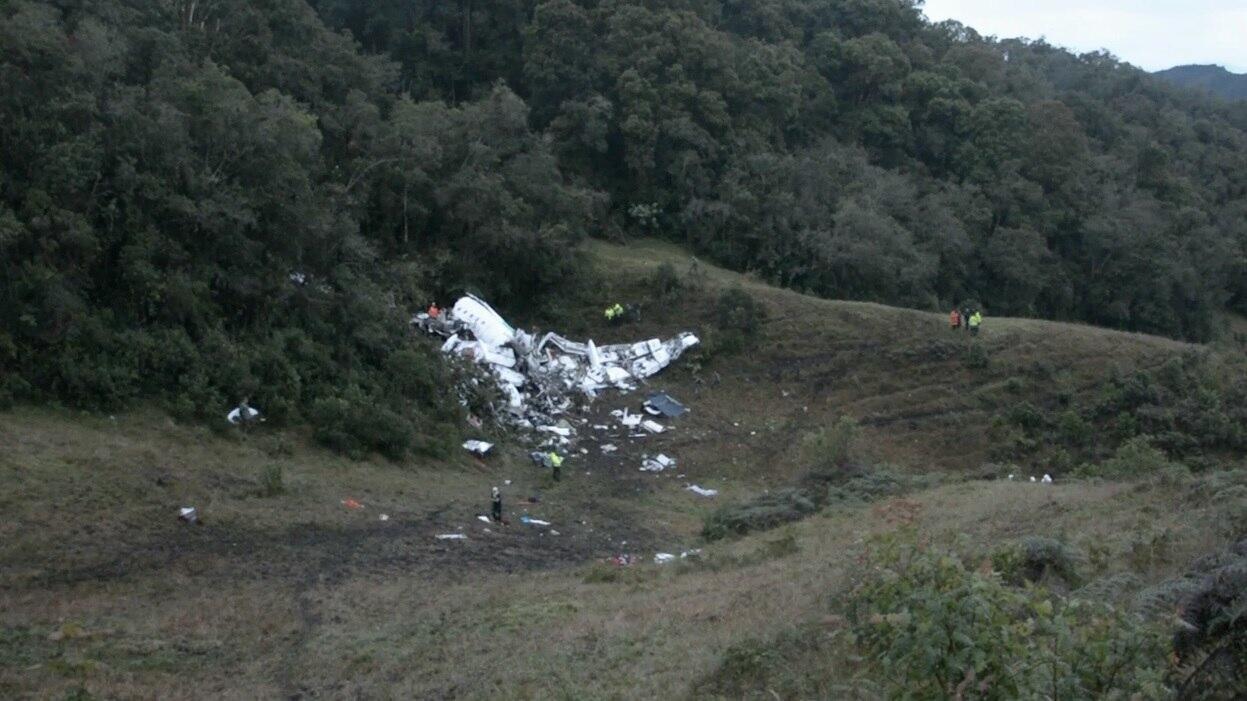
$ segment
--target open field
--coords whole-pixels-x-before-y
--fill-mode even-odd
[[[692,410],[668,432],[604,457],[592,440],[566,464],[564,481],[555,484],[528,464],[522,445],[508,443],[484,462],[464,455],[448,463],[353,461],[320,450],[299,432],[262,428],[248,435],[176,424],[154,411],[105,416],[20,408],[0,416],[0,600],[0,696],[48,698],[673,698],[702,694],[730,646],[816,626],[858,577],[876,536],[902,531],[985,556],[1000,542],[1027,535],[1059,535],[1089,555],[1089,579],[1132,574],[1132,592],[1170,577],[1235,535],[1219,526],[1227,504],[1200,496],[1185,483],[1065,481],[1049,486],[999,480],[1005,470],[1041,475],[1046,465],[988,466],[991,419],[1023,398],[1042,407],[1091,390],[1111,370],[1153,367],[1194,347],[1157,338],[1030,320],[989,318],[977,342],[950,331],[942,315],[806,297],[706,266],[702,284],[660,301],[648,293],[648,275],[663,261],[686,270],[688,255],[658,243],[627,248],[595,243],[590,250],[602,278],[601,299],[580,300],[558,316],[579,321],[559,330],[609,343],[692,329],[705,335],[709,350],[683,359],[650,383],[686,402]],[[698,533],[711,508],[790,483],[804,470],[799,445],[805,434],[847,415],[861,423],[860,459],[904,472],[941,475],[940,484],[900,499],[832,507],[798,523],[736,540],[704,544]],[[729,285],[742,285],[767,309],[760,337],[740,353],[715,353],[714,300]],[[643,303],[642,321],[613,329],[600,326],[600,306],[614,300]],[[838,695],[852,695],[858,670],[849,658],[820,660]],[[487,526],[475,517],[487,510],[489,487],[503,481],[509,527]],[[657,476],[637,471],[642,451],[676,455],[680,469]],[[655,552],[703,548],[702,559],[663,566],[648,564]],[[592,414],[641,402],[635,395],[603,397]],[[643,563],[620,569],[599,561],[619,553],[637,553]],[[518,523],[524,513],[551,521],[558,535]],[[177,507],[197,506],[203,525],[179,524]],[[686,482],[722,490],[717,499],[703,499],[683,489]],[[283,489],[265,492],[265,472],[280,471]],[[972,342],[981,346],[986,366],[966,363]],[[440,541],[434,536],[458,531],[467,541]]]

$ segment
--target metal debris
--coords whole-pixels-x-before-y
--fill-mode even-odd
[[[179,509],[179,514],[178,519],[183,522],[189,524],[196,524],[198,521],[198,514],[196,508],[192,507],[183,507]]]
[[[468,451],[479,456],[484,456],[494,447],[493,444],[479,440],[467,440],[461,446]]]
[[[656,472],[661,472],[676,465],[676,460],[663,454],[659,454],[653,458],[644,457],[642,464],[641,471]]]
[[[644,406],[646,410],[655,415],[660,414],[669,418],[678,418],[689,411],[686,407],[665,393],[656,393],[649,396],[645,402]]]
[[[686,489],[704,497],[713,497],[718,495],[718,490],[714,489],[703,488],[697,485],[688,485]]]
[[[565,422],[561,424],[555,419],[572,411],[579,395],[591,399],[601,391],[611,389],[630,391],[641,381],[658,373],[700,341],[693,333],[681,333],[667,340],[651,339],[635,343],[598,346],[591,340],[583,343],[572,341],[553,332],[540,335],[514,328],[484,301],[470,294],[458,300],[453,308],[434,317],[426,313],[419,314],[411,321],[417,328],[446,339],[442,346],[443,352],[464,357],[488,369],[505,399],[494,413],[504,424],[548,434],[545,445],[562,445],[574,438],[577,431]],[[624,417],[624,426],[635,427],[642,421],[639,414],[635,419]]]
[[[467,535],[460,533],[453,533],[451,534],[441,534],[434,536],[439,540],[467,540]]]

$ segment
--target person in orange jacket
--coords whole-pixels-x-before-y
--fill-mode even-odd
[[[949,317],[950,327],[953,330],[957,330],[961,328],[962,322],[961,314],[958,309],[954,308],[951,312]]]

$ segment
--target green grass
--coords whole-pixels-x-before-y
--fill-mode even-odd
[[[603,281],[599,296],[568,302],[559,330],[607,344],[692,329],[714,342],[714,302],[722,289],[739,284],[765,306],[767,319],[755,344],[736,354],[694,353],[650,382],[693,408],[671,431],[645,445],[678,457],[680,470],[655,477],[637,472],[637,455],[574,457],[556,486],[526,463],[523,446],[507,443],[484,463],[462,454],[449,462],[353,461],[316,449],[302,433],[265,429],[245,437],[208,431],[142,412],[110,417],[25,408],[0,414],[0,647],[0,697],[61,697],[82,688],[96,697],[276,697],[306,694],[400,698],[676,698],[691,695],[767,694],[717,677],[726,659],[749,665],[755,641],[818,641],[781,670],[815,693],[849,693],[856,669],[843,645],[821,643],[821,622],[856,579],[873,535],[911,528],[931,540],[989,556],[1000,545],[1033,535],[1058,538],[1088,555],[1082,571],[1090,585],[1127,573],[1134,589],[1163,581],[1232,535],[1206,526],[1240,506],[1234,484],[1216,484],[1216,500],[1186,483],[1086,481],[1046,485],[984,480],[992,418],[1023,400],[1048,406],[1062,393],[1087,393],[1113,367],[1152,367],[1188,347],[1163,339],[1032,320],[988,318],[978,342],[948,331],[943,314],[813,299],[707,266],[704,285],[661,301],[651,300],[645,282],[663,261],[684,272],[688,254],[657,242],[621,247],[591,244]],[[802,442],[844,415],[858,420],[861,460],[899,474],[949,473],[956,478],[897,497],[840,501],[780,530],[705,545],[698,536],[708,513],[794,483],[812,466]],[[554,522],[557,536],[516,524],[487,533],[475,514],[487,511],[489,486],[506,481],[506,507],[513,520],[525,511]],[[601,327],[600,308],[613,301],[645,304],[639,323]],[[655,551],[677,552],[703,546],[703,558],[664,566],[650,564]],[[620,551],[638,553],[643,563],[621,570],[595,561]],[[175,520],[178,506],[197,506],[205,525],[189,527]],[[593,411],[640,404],[635,395],[603,397]],[[986,368],[968,368],[963,358],[972,343],[984,349]],[[716,499],[702,499],[682,489],[686,482],[722,490]],[[436,541],[434,535],[463,528],[468,542]],[[1019,474],[1042,473],[1044,465],[1020,465]],[[365,504],[357,511],[341,505],[349,497]]]

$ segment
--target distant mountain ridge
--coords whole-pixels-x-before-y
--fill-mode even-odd
[[[1247,99],[1247,74],[1234,73],[1219,65],[1185,65],[1157,72],[1155,75],[1183,87],[1202,88],[1220,97],[1233,100]]]

